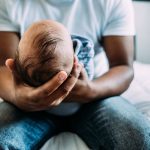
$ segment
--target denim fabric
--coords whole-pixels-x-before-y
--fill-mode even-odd
[[[75,53],[78,58],[79,62],[81,62],[83,64],[88,76],[90,80],[92,80],[94,76],[94,46],[93,42],[86,38],[80,36],[74,35],[70,36],[72,37],[73,45],[75,52]]]
[[[135,107],[129,103],[124,99],[120,97],[113,97],[104,100],[86,104],[76,115],[72,120],[71,123],[71,131],[77,133],[86,143],[92,150],[100,150],[98,149],[107,150],[150,150],[150,123],[144,115],[137,111]]]
[[[125,100],[120,97],[113,97],[103,100],[97,101],[83,105],[82,107],[76,114],[69,117],[62,117],[52,116],[44,112],[30,113],[25,113],[19,110],[15,107],[5,102],[0,105],[0,150],[34,150],[39,149],[46,140],[51,137],[62,129],[63,132],[65,130],[74,132],[78,134],[87,144],[91,149],[96,150],[102,149],[103,150],[150,150],[150,122],[139,112],[130,104]],[[64,127],[66,122],[67,126],[68,125],[65,129]]]
[[[28,150],[39,149],[39,148],[43,142],[53,135],[54,135],[56,127],[53,122],[47,118],[44,112],[29,113],[25,113],[19,110],[15,107],[10,104],[6,103],[7,102],[2,102],[0,105],[0,150]]]

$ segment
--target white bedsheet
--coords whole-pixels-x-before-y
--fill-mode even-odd
[[[129,88],[126,92],[122,94],[122,96],[130,100],[131,103],[135,104],[146,102],[150,102],[150,64],[143,64],[138,62],[134,62],[134,72],[135,74],[134,79],[131,84]]]

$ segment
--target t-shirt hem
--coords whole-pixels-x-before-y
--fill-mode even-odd
[[[7,26],[3,27],[5,26],[0,26],[0,31],[6,31],[19,32],[19,30],[14,27]]]
[[[137,34],[134,32],[115,32],[111,31],[113,32],[107,32],[101,35],[104,36],[112,36],[110,35],[115,36],[135,36]]]

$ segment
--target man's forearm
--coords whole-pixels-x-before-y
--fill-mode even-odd
[[[76,86],[70,94],[65,100],[65,102],[73,102],[86,103],[94,101],[98,99],[102,99],[113,96],[119,95],[126,90],[129,86],[133,78],[133,69],[126,65],[121,65],[112,68],[106,73],[98,78],[92,81],[88,82],[84,81],[85,80],[81,81],[79,80]]]
[[[92,89],[94,99],[101,98],[99,99],[112,96],[119,95],[126,90],[129,86],[132,80],[134,75],[132,67],[130,67],[126,65],[122,65],[111,68],[107,73],[106,73],[102,76],[98,78],[93,81],[93,91]]]
[[[13,85],[12,87],[13,83],[12,76],[10,71],[4,66],[2,67],[1,65],[0,70],[0,97],[4,99],[4,100],[11,101],[12,101],[14,96],[12,95],[14,94],[13,91]]]

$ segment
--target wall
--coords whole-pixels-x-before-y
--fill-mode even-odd
[[[133,2],[135,14],[135,18],[136,30],[137,33],[136,38],[136,60],[141,61],[139,62],[150,63],[150,2]]]

